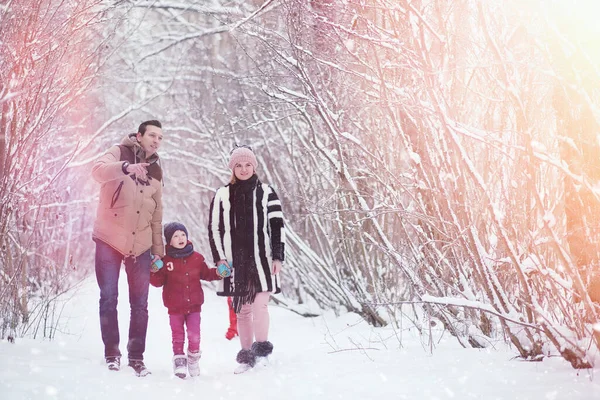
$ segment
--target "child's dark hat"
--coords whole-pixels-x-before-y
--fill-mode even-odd
[[[180,230],[183,231],[189,238],[188,232],[186,228],[182,223],[178,222],[171,222],[164,225],[164,235],[166,240],[166,244],[170,244],[173,235],[176,231]]]

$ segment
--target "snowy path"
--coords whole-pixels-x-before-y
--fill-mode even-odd
[[[583,400],[600,399],[600,380],[590,371],[576,372],[558,357],[539,363],[528,363],[511,360],[514,354],[505,350],[493,351],[460,348],[446,335],[432,355],[426,353],[418,339],[410,337],[411,332],[404,332],[401,349],[392,329],[372,329],[355,315],[333,316],[305,319],[281,308],[271,307],[271,340],[276,346],[270,365],[242,375],[232,375],[239,342],[224,340],[227,323],[227,303],[207,288],[206,301],[202,315],[202,344],[201,377],[183,381],[171,375],[170,333],[166,311],[160,297],[161,289],[150,288],[150,319],[145,360],[153,375],[145,378],[134,377],[131,369],[125,367],[119,372],[110,372],[104,367],[97,311],[97,288],[93,277],[86,281],[66,308],[62,323],[67,325],[53,342],[22,339],[13,344],[4,341],[0,342],[0,400],[80,399],[143,400],[190,399],[202,400],[303,399],[424,399]],[[127,290],[123,273],[121,281],[119,313],[122,342],[128,327]],[[369,349],[357,351],[357,344]],[[126,352],[123,342],[120,351]]]

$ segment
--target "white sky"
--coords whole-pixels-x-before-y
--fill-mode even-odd
[[[594,375],[598,370],[576,372],[559,356],[537,363],[520,361],[501,343],[494,344],[495,350],[461,349],[449,335],[435,333],[436,347],[432,356],[424,349],[427,342],[414,336],[414,329],[395,332],[390,328],[371,328],[356,315],[346,314],[338,318],[329,314],[319,318],[307,319],[272,305],[270,339],[275,347],[269,364],[242,375],[234,375],[235,356],[239,348],[238,340],[228,341],[223,337],[229,322],[225,298],[217,297],[210,288],[205,288],[206,301],[202,314],[202,345],[201,376],[185,380],[173,377],[171,366],[171,339],[166,310],[162,304],[161,289],[150,287],[150,318],[145,361],[152,374],[144,378],[137,378],[129,367],[117,372],[108,371],[104,365],[98,318],[98,290],[93,276],[88,278],[66,306],[62,319],[62,330],[53,341],[20,339],[14,344],[0,341],[0,400],[78,399],[143,400],[192,399],[198,400],[307,399],[406,399],[429,400],[456,399],[519,400],[579,400],[600,399],[600,379]],[[126,276],[123,270],[120,281],[120,311],[121,351],[126,354],[126,340],[128,328],[128,309]]]

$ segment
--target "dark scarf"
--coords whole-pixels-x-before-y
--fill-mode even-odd
[[[169,245],[166,246],[166,254],[171,257],[178,259],[181,258],[185,258],[191,255],[194,251],[193,245],[189,240],[187,244],[183,249],[178,249]]]
[[[260,285],[256,263],[254,259],[254,248],[255,222],[253,219],[253,213],[255,205],[253,203],[253,192],[259,180],[256,174],[247,180],[243,181],[239,181],[231,185],[232,195],[232,207],[234,220],[233,239],[233,268],[235,276],[235,292],[240,295],[233,297],[233,307],[236,313],[239,313],[243,304],[249,304],[253,303],[258,289]]]

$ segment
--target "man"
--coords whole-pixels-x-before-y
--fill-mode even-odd
[[[126,136],[119,145],[113,146],[93,164],[92,177],[101,184],[99,205],[93,231],[93,239],[96,243],[95,270],[100,292],[99,308],[101,333],[105,348],[105,358],[108,368],[117,372],[120,368],[119,331],[117,313],[118,281],[121,265],[124,261],[129,288],[130,314],[129,337],[127,347],[129,364],[138,376],[145,376],[150,373],[146,368],[143,361],[148,320],[148,295],[151,263],[165,255],[162,237],[162,173],[157,152],[163,138],[162,127],[160,121],[152,120],[141,123],[137,133]]]

